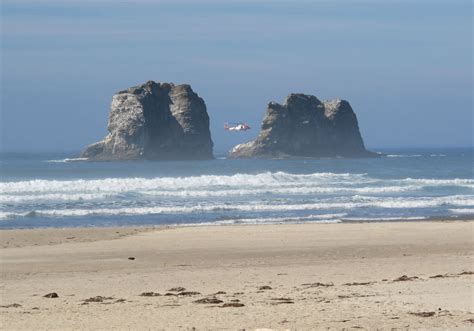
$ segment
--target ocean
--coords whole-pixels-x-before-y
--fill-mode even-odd
[[[5,153],[0,155],[0,228],[75,227],[102,226],[259,224],[278,223],[377,221],[437,219],[461,219],[474,217],[474,188],[473,165],[474,148],[446,149],[378,149],[386,156],[370,159],[298,159],[276,160],[236,160],[217,155],[215,160],[203,161],[157,162],[149,161],[117,162],[85,162],[74,158],[77,153],[37,154]]]

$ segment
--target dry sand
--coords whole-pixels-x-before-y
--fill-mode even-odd
[[[329,329],[470,329],[474,326],[473,251],[473,221],[425,222],[235,226],[165,228],[50,229],[40,230],[1,230],[1,329],[16,329],[193,329]],[[57,293],[57,298],[42,297],[51,292]],[[144,292],[153,292],[152,296],[140,296]]]

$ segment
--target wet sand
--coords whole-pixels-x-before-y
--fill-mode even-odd
[[[474,248],[473,221],[404,222],[375,223],[184,227],[180,228],[108,228],[9,230],[1,231],[1,280],[0,325],[1,329],[192,329],[255,329],[260,328],[283,329],[461,329],[470,330],[474,324],[473,252]]]

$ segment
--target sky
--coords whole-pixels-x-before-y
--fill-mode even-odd
[[[1,151],[77,151],[105,136],[111,96],[117,91],[152,80],[161,82],[188,83],[206,101],[216,151],[223,151],[238,143],[249,140],[257,135],[269,101],[282,102],[289,93],[311,93],[321,100],[340,98],[348,100],[357,114],[363,138],[368,148],[399,147],[450,147],[473,146],[473,6],[471,0],[331,0],[234,0],[197,0],[3,0],[1,10]],[[223,130],[225,121],[249,123],[253,129],[245,133],[230,133]]]

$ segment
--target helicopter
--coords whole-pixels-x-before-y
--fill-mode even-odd
[[[246,131],[251,129],[249,125],[246,123],[234,123],[228,124],[230,123],[225,123],[224,125],[224,129],[228,131]]]

